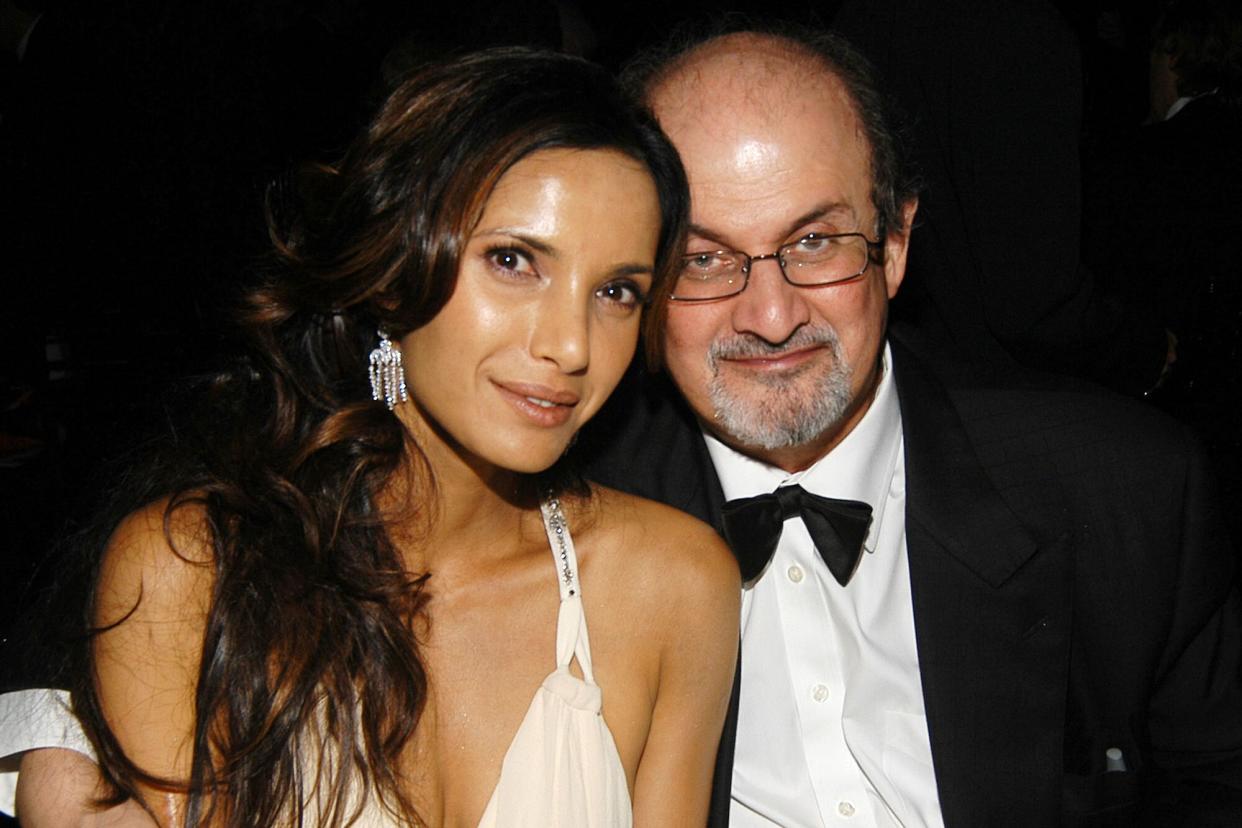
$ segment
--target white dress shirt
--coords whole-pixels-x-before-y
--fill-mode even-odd
[[[1171,119],[1176,115],[1187,105],[1191,102],[1199,98],[1215,94],[1220,90],[1217,87],[1207,92],[1192,96],[1182,96],[1176,99],[1167,111],[1163,119],[1167,121]]]
[[[900,412],[887,347],[876,397],[853,431],[826,456],[805,471],[791,474],[746,457],[706,434],[708,448],[727,499],[758,495],[795,482],[813,494],[865,501],[873,507],[873,518],[857,570],[847,587],[840,586],[819,556],[800,518],[787,520],[773,559],[763,573],[743,590],[741,619],[742,665],[739,717],[732,790],[731,824],[737,828],[789,826],[942,826],[919,675],[905,534],[905,475]]]

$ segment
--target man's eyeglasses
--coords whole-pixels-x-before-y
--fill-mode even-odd
[[[745,291],[753,262],[774,258],[788,284],[803,287],[816,287],[849,283],[863,277],[870,262],[879,260],[883,243],[870,241],[861,233],[824,234],[811,233],[770,253],[752,256],[736,251],[722,250],[691,253],[683,255],[672,299],[681,302],[702,302],[730,297]],[[873,259],[872,249],[879,251]]]

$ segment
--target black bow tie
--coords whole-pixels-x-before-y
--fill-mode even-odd
[[[781,486],[775,493],[728,501],[723,508],[723,534],[738,558],[743,581],[750,582],[762,572],[774,554],[786,519],[799,515],[807,528],[817,550],[836,579],[843,586],[848,583],[857,564],[871,519],[871,507],[866,503],[822,497],[807,492],[798,485]]]

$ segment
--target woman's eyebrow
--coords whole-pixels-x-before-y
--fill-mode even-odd
[[[654,274],[654,265],[641,263],[624,263],[616,266],[610,271],[610,275],[614,277],[637,275],[650,275]]]
[[[545,240],[514,229],[500,227],[477,232],[474,238],[507,237],[521,243],[535,251],[554,259],[559,258],[559,251],[556,247]],[[653,274],[655,268],[654,263],[634,262],[624,262],[616,265],[609,270],[609,274],[614,277],[632,275]]]
[[[545,240],[517,230],[501,227],[475,233],[475,237],[484,237],[505,236],[513,239],[525,245],[538,252],[554,258],[560,254],[557,248]]]

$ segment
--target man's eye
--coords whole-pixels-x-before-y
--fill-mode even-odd
[[[724,273],[730,271],[734,266],[732,258],[714,251],[694,254],[687,254],[683,260],[682,275],[696,276],[701,278]]]
[[[795,249],[799,252],[806,253],[818,253],[826,251],[834,242],[833,237],[822,234],[810,233],[798,240],[794,245]]]

